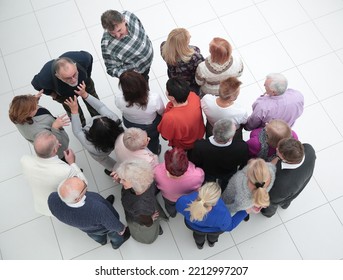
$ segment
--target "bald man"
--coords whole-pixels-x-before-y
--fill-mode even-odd
[[[43,90],[43,93],[52,97],[56,101],[62,104],[70,118],[70,108],[64,104],[64,101],[73,96],[80,90],[79,85],[84,81],[86,85],[86,92],[98,99],[99,98],[95,90],[94,83],[91,77],[93,58],[90,53],[83,51],[71,51],[63,54],[57,59],[47,62],[43,67],[39,73],[35,75],[31,83],[34,88],[39,91]],[[84,100],[84,102],[91,116],[99,115],[97,111]],[[79,105],[79,115],[83,127],[86,123],[82,110]]]
[[[51,131],[46,130],[37,134],[33,144],[36,155],[24,155],[21,159],[21,163],[24,176],[32,190],[34,202],[35,211],[43,215],[52,216],[52,215],[48,207],[47,201],[48,197],[51,193],[56,191],[58,186],[61,181],[67,178],[76,176],[81,178],[85,181],[87,181],[80,169],[75,162],[75,153],[70,149],[64,150],[65,162],[59,159],[57,155],[57,151],[61,145],[56,137]]]
[[[125,225],[120,222],[118,212],[113,208],[114,196],[110,195],[107,199],[103,198],[100,194],[93,192],[88,192],[86,182],[79,178],[73,177],[60,182],[57,192],[51,193],[48,199],[48,204],[52,213],[57,219],[66,224],[77,228],[81,230],[94,240],[102,245],[107,244],[107,239],[109,238],[113,249],[118,249],[130,236],[129,230]]]

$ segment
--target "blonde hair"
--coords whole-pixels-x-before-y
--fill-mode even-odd
[[[123,139],[123,143],[126,148],[131,151],[136,151],[145,148],[147,145],[147,132],[139,128],[133,127],[131,127],[124,131]]]
[[[178,60],[181,60],[186,63],[190,61],[192,54],[193,56],[194,50],[189,47],[189,40],[190,36],[188,31],[184,28],[177,28],[172,30],[169,34],[166,42],[162,47],[161,54],[166,63],[174,66],[177,65]]]
[[[270,173],[268,167],[266,163],[263,159],[253,159],[248,162],[247,174],[248,180],[256,187],[253,191],[253,199],[254,205],[261,207],[265,207],[269,206],[270,202],[269,194],[266,190],[270,183],[271,179]]]
[[[266,124],[265,131],[268,137],[267,136],[267,141],[268,145],[274,148],[276,148],[280,140],[287,138],[289,138],[292,136],[292,132],[290,127],[289,126],[285,121],[281,120],[275,119]]]
[[[147,161],[140,159],[136,159],[134,160],[127,160],[121,163],[119,167],[117,168],[116,172],[120,178],[126,180],[132,184],[132,189],[137,193],[143,193],[149,188],[153,181],[154,177],[153,170],[151,166]]]
[[[185,210],[190,212],[190,220],[191,222],[196,221],[202,221],[206,215],[210,210],[208,208],[216,205],[221,195],[221,189],[219,185],[217,183],[213,182],[208,182],[203,185],[198,191],[198,197],[192,202],[191,202]]]
[[[222,38],[216,37],[211,41],[209,50],[211,55],[211,59],[213,63],[223,64],[228,61],[231,57],[232,51],[232,47],[228,41]]]
[[[33,122],[32,117],[29,115],[37,108],[38,100],[35,96],[31,95],[20,95],[14,97],[10,105],[9,112],[9,117],[11,121],[15,124],[23,124],[27,123],[32,124]]]

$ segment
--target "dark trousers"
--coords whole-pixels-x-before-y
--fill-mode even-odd
[[[177,213],[175,205],[176,205],[176,202],[173,202],[163,197],[164,202],[165,204],[165,208],[168,213],[171,217],[175,217]]]
[[[270,218],[271,217],[276,213],[278,206],[279,205],[282,209],[286,209],[290,206],[291,202],[292,201],[286,200],[288,201],[281,202],[280,204],[271,204],[266,208],[263,208],[261,209],[261,213],[266,217]]]
[[[193,230],[193,237],[197,245],[202,246],[205,242],[206,238],[209,243],[214,243],[218,242],[219,235],[223,232],[217,233],[208,233],[196,231]]]
[[[150,68],[147,68],[149,69],[144,72],[140,74],[143,76],[147,83],[149,82],[149,75],[148,75],[150,71]]]
[[[150,139],[148,146],[147,146],[149,150],[155,154],[159,154],[158,153],[160,141],[159,143],[159,135],[160,135],[157,129],[157,127],[160,122],[162,117],[161,116],[157,114],[157,115],[155,119],[152,124],[147,125],[134,123],[130,122],[123,117],[123,122],[126,128],[134,127],[139,128],[147,132],[147,134]]]
[[[87,81],[86,86],[86,92],[98,99],[100,99],[99,98],[95,90],[95,88],[93,80],[90,77]],[[62,96],[58,95],[56,99],[54,100],[62,104],[69,117],[71,117],[71,113],[70,109],[68,105],[64,104],[64,101],[68,99],[70,97]],[[85,100],[83,100],[87,108],[87,109],[92,117],[100,114]],[[78,104],[79,116],[83,127],[84,126],[86,125],[86,121],[82,110],[79,104],[78,102]]]
[[[206,239],[207,239],[209,243],[215,243],[218,241],[219,235],[223,233],[224,232],[202,232],[195,230],[189,226],[186,222],[186,220],[184,220],[186,227],[193,231],[193,237],[197,245],[202,246],[204,243]]]
[[[111,232],[105,229],[100,231],[91,233],[87,233],[89,237],[90,237],[94,240],[102,245],[103,245],[107,244],[107,235],[109,238],[113,248],[116,249],[120,247],[120,246],[124,241],[124,236],[119,235],[117,232]]]

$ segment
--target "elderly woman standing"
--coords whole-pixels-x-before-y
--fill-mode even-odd
[[[195,74],[198,64],[205,60],[201,54],[199,48],[195,46],[189,45],[190,41],[190,35],[188,31],[184,28],[175,28],[170,32],[168,36],[167,41],[162,42],[160,47],[161,51],[161,55],[167,64],[168,70],[168,78],[179,78],[188,82],[191,90],[192,91],[198,94],[200,86],[195,82]]]
[[[221,193],[221,189],[218,184],[214,182],[204,184],[197,192],[182,196],[177,200],[176,207],[177,211],[184,215],[186,226],[193,231],[193,237],[198,248],[198,249],[202,249],[207,235],[208,246],[213,247],[218,240],[219,235],[226,231],[231,231],[247,216],[247,212],[245,210],[237,212],[232,218],[223,201],[220,197]]]
[[[114,170],[123,162],[126,160],[138,159],[142,159],[146,161],[154,168],[158,163],[158,156],[150,151],[147,147],[149,143],[150,139],[147,134],[147,132],[139,128],[132,127],[125,130],[125,132],[118,136],[117,141],[116,139],[114,151],[117,162],[113,169]]]
[[[38,102],[43,92],[40,92],[36,95],[23,95],[15,96],[10,104],[9,115],[10,120],[14,123],[21,134],[28,141],[33,144],[36,135],[40,132],[46,130],[51,131],[53,135],[55,135],[61,145],[58,150],[57,154],[60,159],[64,159],[63,151],[68,150],[69,138],[63,127],[69,125],[70,121],[66,114],[56,118],[45,108],[38,105]]]
[[[243,64],[242,60],[238,57],[232,57],[232,47],[230,43],[226,40],[222,38],[216,37],[209,43],[209,49],[210,55],[203,62],[198,65],[195,78],[198,85],[201,86],[200,91],[202,96],[206,94],[218,95],[220,82],[230,77],[238,77],[242,75],[243,69]]]
[[[160,95],[158,93],[149,91],[149,87],[147,82],[142,75],[134,71],[127,71],[120,75],[119,80],[119,87],[123,90],[115,94],[115,104],[122,112],[123,118],[123,122],[126,128],[136,127],[146,131],[151,140],[148,144],[148,148],[155,154],[159,154],[161,150],[161,147],[159,143],[159,134],[157,127],[161,120],[161,117],[165,109],[165,106]]]
[[[161,212],[162,217],[164,213],[159,208],[155,195],[156,189],[153,179],[153,170],[149,163],[144,160],[138,160],[128,160],[123,162],[116,171],[113,176],[114,180],[119,181],[123,186],[121,199],[124,209],[127,223],[131,233],[131,235],[136,241],[147,244],[153,243],[163,232],[160,226],[159,217]]]
[[[222,195],[223,200],[229,209],[231,213],[235,213],[235,212],[250,208],[256,213],[260,212],[261,209],[269,206],[270,202],[268,193],[272,188],[275,178],[276,167],[271,163],[267,163],[262,159],[253,159],[248,162],[248,165],[234,175],[230,180],[225,190]],[[249,216],[247,216],[245,221],[249,220]]]
[[[105,167],[104,171],[109,177],[116,162],[110,155],[114,148],[115,142],[118,136],[124,131],[120,124],[122,124],[118,116],[113,112],[102,102],[86,92],[86,86],[84,82],[78,86],[78,91],[74,91],[88,102],[100,115],[92,117],[91,121],[83,128],[79,116],[78,105],[76,96],[65,101],[65,104],[70,107],[71,112],[72,128],[75,137],[79,140],[83,147],[87,150],[91,157]]]
[[[230,77],[220,82],[219,92],[219,96],[207,94],[201,99],[201,106],[203,111],[206,116],[207,121],[206,126],[206,137],[210,137],[212,133],[213,126],[215,122],[221,119],[232,119],[236,126],[236,137],[242,138],[242,125],[247,122],[248,114],[246,108],[233,102],[235,102],[240,92],[240,85],[243,83],[235,77]]]
[[[173,149],[166,151],[164,156],[165,162],[158,165],[154,169],[155,180],[158,188],[160,190],[165,203],[165,208],[171,217],[175,217],[177,213],[175,206],[177,199],[182,195],[187,194],[200,188],[204,180],[204,171],[200,168],[196,167],[193,163],[188,160],[186,152],[180,148],[174,147]]]

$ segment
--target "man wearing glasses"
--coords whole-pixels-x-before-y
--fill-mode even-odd
[[[80,91],[79,85],[84,81],[86,85],[86,91],[91,95],[98,99],[99,98],[95,90],[94,83],[91,77],[93,58],[90,53],[83,51],[71,51],[63,54],[58,58],[50,61],[46,63],[38,74],[34,76],[33,80],[31,82],[32,86],[37,90],[52,97],[52,99],[62,104],[62,105],[70,117],[70,108],[64,104],[64,101],[73,96]],[[99,115],[97,111],[84,100],[84,102],[91,116]],[[82,110],[79,105],[79,115],[83,127],[86,123]]]
[[[73,177],[62,181],[58,187],[57,192],[53,192],[48,199],[48,205],[53,215],[59,220],[64,223],[77,228],[83,231],[94,240],[102,245],[107,244],[107,239],[109,238],[113,249],[117,249],[131,236],[128,228],[120,222],[118,213],[113,206],[114,196],[111,195],[105,199],[98,193],[87,191],[87,185],[85,181],[77,177]]]

